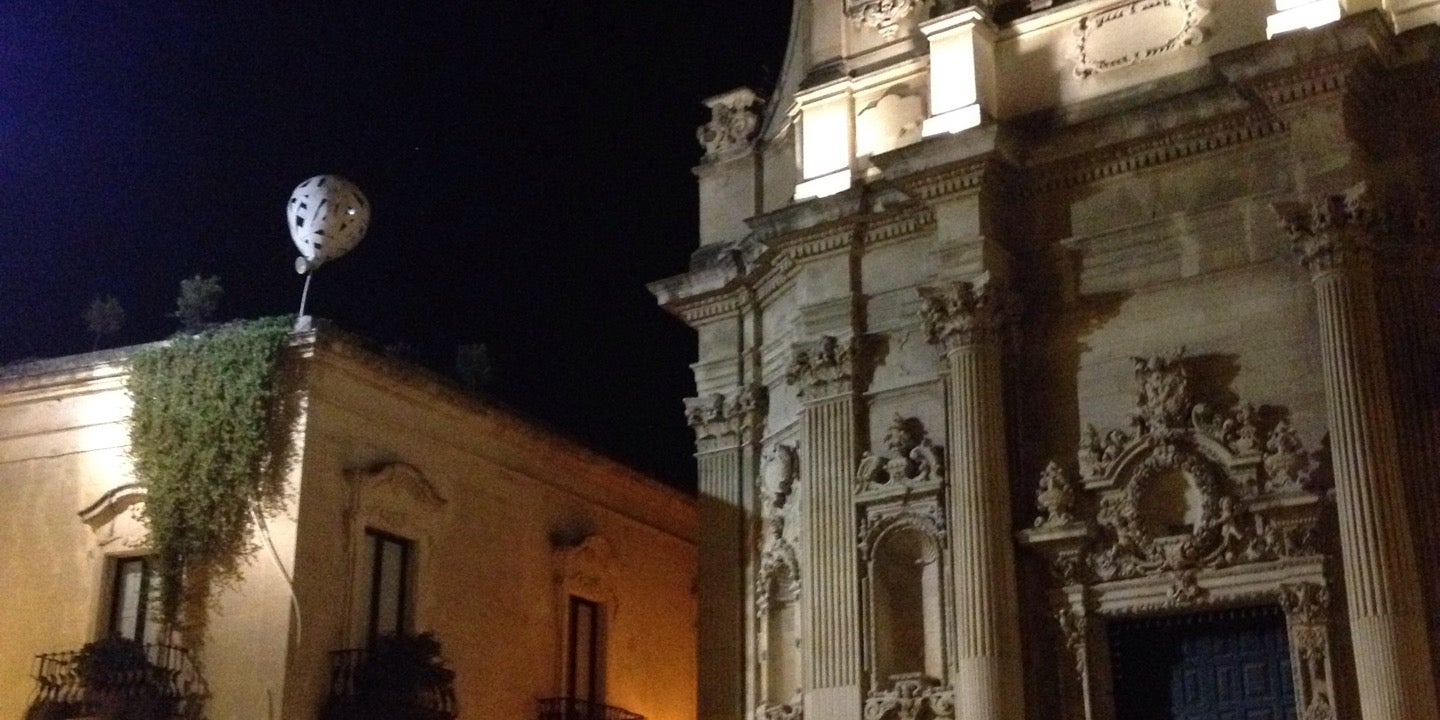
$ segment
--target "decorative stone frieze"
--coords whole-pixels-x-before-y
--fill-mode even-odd
[[[871,693],[864,704],[865,720],[927,720],[943,718],[953,718],[955,714],[953,690],[941,686],[934,679],[921,676],[916,676],[896,680],[892,688]]]
[[[852,391],[859,351],[859,341],[853,337],[842,340],[833,336],[826,335],[815,341],[796,345],[785,375],[787,383],[796,386],[803,398],[817,399]]]
[[[944,474],[943,448],[933,443],[922,423],[916,418],[906,418],[897,414],[884,439],[885,446],[892,452],[893,456],[876,455],[869,452],[864,453],[856,471],[855,481],[859,492],[877,488],[911,486],[928,483],[943,484]]]
[[[1171,52],[1203,42],[1207,36],[1201,26],[1208,11],[1201,0],[1134,0],[1081,17],[1075,29],[1074,74],[1082,78],[1143,62]]]
[[[918,0],[847,0],[846,12],[854,24],[872,28],[887,40],[895,37],[898,33],[901,21],[915,11],[919,4]]]
[[[703,452],[747,441],[758,435],[762,429],[768,405],[766,387],[756,384],[747,387],[729,397],[718,393],[703,397],[684,399],[686,421],[695,432],[697,444]]]
[[[943,345],[948,351],[978,342],[1000,338],[1001,331],[1017,313],[1018,305],[1014,296],[997,281],[988,278],[978,282],[953,282],[938,286],[919,288],[922,303],[920,313],[921,327],[930,343]]]
[[[704,160],[708,162],[734,155],[749,149],[753,138],[760,125],[759,110],[765,102],[750,89],[742,87],[706,100],[705,104],[711,111],[711,120],[697,130],[697,139],[705,151]]]

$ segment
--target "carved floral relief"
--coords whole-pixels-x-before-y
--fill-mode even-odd
[[[1267,424],[1252,404],[1217,413],[1195,398],[1183,348],[1170,354],[1135,359],[1136,402],[1130,430],[1114,429],[1102,434],[1091,425],[1084,431],[1077,456],[1080,478],[1072,478],[1060,463],[1049,463],[1039,482],[1036,501],[1040,514],[1033,528],[1021,534],[1025,542],[1047,553],[1063,583],[1105,582],[1140,577],[1172,577],[1172,604],[1190,605],[1204,598],[1195,571],[1315,554],[1314,536],[1321,500],[1310,488],[1314,459],[1284,417]]]

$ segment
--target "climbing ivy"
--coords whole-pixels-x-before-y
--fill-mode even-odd
[[[158,568],[158,597],[165,620],[174,623],[183,603],[208,596],[212,582],[239,579],[239,560],[254,549],[251,539],[255,514],[276,510],[284,501],[284,476],[290,461],[290,424],[280,380],[280,358],[290,327],[290,318],[269,318],[230,324],[138,350],[130,356],[128,390],[134,404],[129,433],[129,451],[136,477],[148,492],[142,515]]]

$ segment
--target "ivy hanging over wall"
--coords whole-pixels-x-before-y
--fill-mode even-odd
[[[148,489],[142,515],[158,567],[158,597],[165,620],[174,623],[182,606],[208,598],[212,583],[238,579],[240,560],[254,549],[251,539],[256,515],[278,510],[284,502],[284,481],[291,459],[290,435],[293,415],[283,392],[280,359],[291,325],[290,318],[271,318],[228,324],[137,351],[131,356],[128,390],[134,404],[130,427],[130,454],[137,480]]]

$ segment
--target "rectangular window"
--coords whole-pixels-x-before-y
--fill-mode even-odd
[[[601,671],[603,640],[602,617],[598,603],[571,595],[569,613],[568,661],[566,671],[570,697],[581,701],[599,703],[602,699],[602,675]]]
[[[113,576],[111,588],[107,630],[110,635],[147,643],[154,642],[158,633],[158,625],[153,619],[151,590],[153,583],[153,566],[149,559],[143,557],[117,558],[113,564]]]
[[[372,644],[379,636],[403,634],[410,632],[411,597],[410,587],[413,559],[413,544],[408,540],[372,530],[367,530],[367,542],[371,571],[368,623],[368,638]]]

